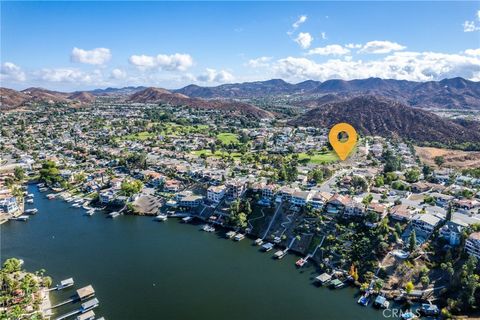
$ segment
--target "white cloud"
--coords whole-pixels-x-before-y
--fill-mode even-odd
[[[476,48],[478,49],[468,49],[463,52],[466,54],[472,56],[480,56],[480,48]]]
[[[140,69],[158,69],[170,71],[185,71],[193,65],[193,58],[188,54],[184,54],[176,53],[171,55],[160,54],[156,56],[138,55],[133,55],[129,57],[129,62]]]
[[[362,45],[360,44],[348,43],[350,44],[346,44],[345,47],[351,49],[358,49],[362,47]]]
[[[74,62],[96,65],[101,65],[107,63],[111,58],[111,54],[110,49],[104,48],[96,48],[91,50],[87,50],[81,49],[74,47],[71,53],[71,60]]]
[[[464,32],[472,32],[480,30],[480,27],[476,25],[474,21],[468,21],[468,20],[463,23],[463,28]]]
[[[255,59],[251,59],[247,62],[247,66],[254,68],[264,67],[268,67],[269,65],[269,63],[272,59],[272,57],[263,56]]]
[[[230,73],[228,71],[222,70],[217,71],[216,69],[207,68],[204,74],[200,75],[196,78],[196,80],[201,82],[216,83],[221,83],[230,82],[234,80],[234,76]]]
[[[301,47],[301,48],[306,49],[310,47],[312,40],[313,42],[313,38],[308,32],[304,33],[302,32],[298,34],[297,38],[294,39],[294,41],[298,43]]]
[[[480,80],[480,58],[475,56],[469,56],[458,54],[449,54],[430,52],[396,52],[381,59],[368,61],[348,59],[343,60],[337,59],[332,59],[322,63],[316,63],[315,61],[305,58],[289,57],[278,60],[274,63],[273,68],[275,75],[291,81],[299,81],[307,79],[324,80],[337,78],[346,80],[373,77],[378,77],[386,79],[393,79],[419,81],[428,81],[459,76],[476,81]]]
[[[299,26],[307,21],[307,16],[305,15],[300,16],[292,25],[292,28],[297,29]]]
[[[370,41],[365,44],[359,51],[361,53],[380,54],[384,54],[389,53],[393,51],[399,51],[405,49],[406,47],[399,44],[395,42],[385,41],[380,41],[376,40],[374,41]]]
[[[477,13],[477,20],[480,21],[480,10],[478,10]]]
[[[328,45],[324,47],[320,47],[309,50],[307,54],[310,55],[344,55],[349,53],[350,51],[349,49],[345,48],[340,45],[336,44],[332,44],[334,45]]]
[[[322,38],[320,39],[326,40],[327,39],[327,35],[326,32],[321,32],[320,37]]]
[[[91,72],[85,72],[77,69],[65,68],[56,68],[52,69],[48,68],[45,68],[35,72],[34,74],[38,80],[52,82],[66,82],[88,84],[99,84],[103,83],[103,75],[100,70],[95,70]]]
[[[116,68],[111,71],[111,78],[116,79],[125,79],[127,76],[126,72],[124,70],[117,68]]]
[[[26,76],[24,71],[18,66],[11,62],[6,62],[1,65],[0,70],[0,79],[2,80],[9,81],[22,82],[26,80]]]

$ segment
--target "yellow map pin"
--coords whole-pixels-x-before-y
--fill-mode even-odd
[[[352,150],[355,145],[357,141],[357,134],[355,129],[350,124],[346,123],[339,123],[332,127],[329,133],[329,141],[335,151],[341,160],[345,160]],[[348,137],[347,141],[339,141],[339,134],[342,132],[347,133]]]

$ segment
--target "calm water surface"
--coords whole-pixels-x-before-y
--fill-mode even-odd
[[[302,320],[319,319],[333,320],[368,319],[384,319],[381,312],[370,307],[364,308],[356,304],[357,291],[350,288],[331,290],[311,285],[317,273],[312,266],[296,269],[294,263],[298,257],[289,254],[279,261],[272,259],[273,253],[262,253],[248,239],[238,242],[227,240],[219,235],[199,231],[199,226],[182,224],[173,218],[163,224],[146,217],[121,216],[111,220],[99,211],[92,217],[85,216],[85,210],[73,208],[61,200],[48,200],[31,184],[28,191],[35,194],[35,206],[40,211],[26,223],[13,221],[1,226],[1,260],[11,257],[18,257],[24,260],[27,270],[46,269],[56,283],[68,277],[74,277],[76,289],[91,283],[101,304],[94,312],[109,319],[135,319],[199,320],[292,319]],[[62,301],[75,292],[71,289],[64,292],[53,292],[51,296],[54,303]],[[75,304],[62,307],[55,312],[59,315],[79,307]]]

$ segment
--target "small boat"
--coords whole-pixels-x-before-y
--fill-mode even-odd
[[[281,259],[286,255],[287,251],[279,250],[278,251],[274,253],[274,257],[277,259]]]
[[[38,209],[34,208],[33,209],[29,209],[25,210],[25,213],[28,214],[33,215],[37,213],[38,211]]]
[[[360,297],[358,301],[356,302],[359,304],[366,307],[370,303],[370,299],[369,295],[370,295],[368,292],[366,293]]]
[[[262,250],[266,252],[270,251],[275,246],[271,243],[268,242],[262,245]]]
[[[31,204],[35,203],[34,202],[34,200],[33,199],[30,199],[26,200],[26,203]]]
[[[295,263],[297,267],[302,267],[306,264],[307,260],[308,259],[301,258],[300,259],[295,262],[297,263]]]
[[[382,295],[378,295],[375,300],[373,304],[374,307],[379,308],[387,309],[388,308],[390,304],[388,300]]]
[[[119,216],[120,214],[120,213],[116,211],[114,212],[109,213],[109,217],[113,219],[114,218]]]
[[[255,240],[255,245],[259,246],[263,244],[263,240],[260,238],[259,238]]]
[[[91,216],[95,213],[95,209],[91,209],[89,210],[88,210],[86,214],[89,216]]]
[[[334,289],[336,289],[344,287],[345,284],[340,280],[338,279],[334,279],[330,282],[329,286]]]
[[[73,278],[70,278],[63,280],[59,283],[61,284],[57,284],[56,289],[57,290],[61,290],[63,289],[74,285],[74,281]]]
[[[17,221],[21,221],[25,222],[28,221],[29,217],[28,215],[23,215],[16,217],[10,219],[13,220]]]
[[[229,239],[232,239],[234,236],[235,238],[236,232],[234,231],[230,231],[226,233],[226,237]]]
[[[189,216],[182,218],[182,220],[184,223],[188,223],[193,220],[193,217]]]
[[[38,183],[37,186],[39,188],[41,188],[45,186],[45,184],[43,183]]]
[[[244,239],[245,237],[245,235],[240,233],[239,233],[235,235],[234,238],[235,241],[240,241]]]
[[[79,208],[81,207],[81,204],[77,203],[74,203],[72,206],[72,207]]]
[[[203,226],[202,229],[203,231],[210,232],[214,232],[215,230],[215,228],[214,227],[207,224]]]
[[[44,187],[38,189],[40,190],[38,191],[43,192],[48,191],[48,188]]]
[[[28,193],[27,196],[27,198],[34,198],[34,194],[30,193]]]
[[[167,220],[168,218],[168,216],[164,214],[161,214],[157,215],[154,219],[157,221],[162,221],[162,222]]]
[[[49,194],[45,197],[47,197],[47,199],[52,200],[56,198],[56,195],[54,194]]]
[[[409,320],[416,319],[419,317],[412,312],[410,311],[407,312],[403,313],[401,313],[401,318],[404,320]]]

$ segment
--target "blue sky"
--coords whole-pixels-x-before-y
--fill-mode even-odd
[[[211,2],[7,2],[1,1],[1,74],[2,86],[20,89],[33,86],[62,90],[78,90],[109,86],[146,85],[175,88],[192,83],[203,85],[282,78],[289,81],[366,78],[372,76],[420,81],[437,80],[447,77],[462,76],[476,81],[480,80],[480,7],[478,2]]]

